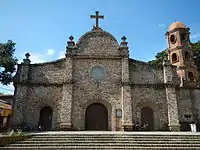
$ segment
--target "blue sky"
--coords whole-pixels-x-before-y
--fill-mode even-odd
[[[116,0],[38,0],[30,1],[24,0],[6,0],[1,1],[0,10],[0,42],[5,42],[8,40],[13,40],[16,44],[16,50],[15,54],[18,59],[23,60],[25,52],[30,52],[32,62],[39,62],[55,60],[64,57],[66,43],[70,35],[74,35],[76,42],[81,35],[90,30],[96,21],[88,17],[97,10],[101,13],[100,14],[105,16],[105,19],[100,20],[100,27],[114,35],[119,43],[121,38],[121,37],[125,35],[129,44],[130,57],[136,59],[144,61],[148,61],[153,59],[156,53],[165,48],[166,48],[165,33],[167,31],[167,27],[174,21],[180,21],[182,22],[191,29],[191,41],[196,41],[200,40],[200,0]]]

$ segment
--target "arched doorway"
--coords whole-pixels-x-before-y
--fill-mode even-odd
[[[141,110],[141,124],[144,125],[144,124],[148,124],[148,126],[147,130],[151,130],[150,131],[154,130],[154,114],[153,110],[149,107],[143,107]]]
[[[40,129],[44,131],[47,130],[51,130],[52,126],[52,116],[53,112],[52,108],[48,107],[45,107],[41,109],[40,112],[39,127],[40,128],[42,128]]]
[[[86,110],[85,119],[85,129],[88,130],[105,131],[109,130],[108,129],[108,112],[107,108],[103,105],[99,103],[94,103],[90,105],[89,105]]]

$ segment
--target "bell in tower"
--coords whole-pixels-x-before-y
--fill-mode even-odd
[[[190,40],[189,36],[190,32],[189,31],[190,29],[180,22],[173,22],[168,28],[168,30],[165,35],[168,43],[168,58],[172,64],[173,65],[177,66],[177,72],[178,76],[181,80],[181,85],[186,86],[195,87],[197,82],[196,83],[197,75],[197,71],[196,67],[194,63],[193,56],[193,52],[191,48],[190,47]]]

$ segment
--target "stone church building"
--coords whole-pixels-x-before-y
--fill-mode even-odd
[[[91,31],[87,32],[81,36],[77,42],[74,42],[74,38],[70,36],[66,48],[66,54],[65,58],[50,62],[31,64],[30,55],[28,52],[24,61],[18,67],[14,80],[15,92],[14,97],[16,102],[14,108],[11,119],[10,126],[16,126],[22,124],[26,124],[30,129],[34,130],[41,128],[44,130],[94,130],[125,131],[133,131],[136,124],[142,125],[148,124],[148,130],[161,131],[171,130],[169,131],[189,130],[189,124],[194,123],[198,124],[200,120],[200,91],[196,84],[197,74],[197,70],[194,64],[193,55],[192,51],[189,45],[189,29],[182,22],[175,22],[170,25],[165,35],[168,45],[167,51],[169,60],[165,60],[162,66],[158,67],[145,62],[140,61],[129,58],[129,50],[125,35],[121,40],[123,40],[118,43],[114,36],[100,28],[97,20],[102,17],[96,11],[96,15],[90,17],[96,19],[96,24]]]

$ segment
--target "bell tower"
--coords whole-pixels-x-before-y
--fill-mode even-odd
[[[190,46],[189,45],[190,40],[189,37],[190,32],[189,31],[190,29],[180,22],[173,22],[168,28],[168,30],[165,35],[168,43],[168,59],[170,60],[171,64],[177,66],[177,74],[181,81],[181,86],[188,86],[192,87],[196,86],[197,71],[196,67],[194,63],[193,56],[193,52]]]

